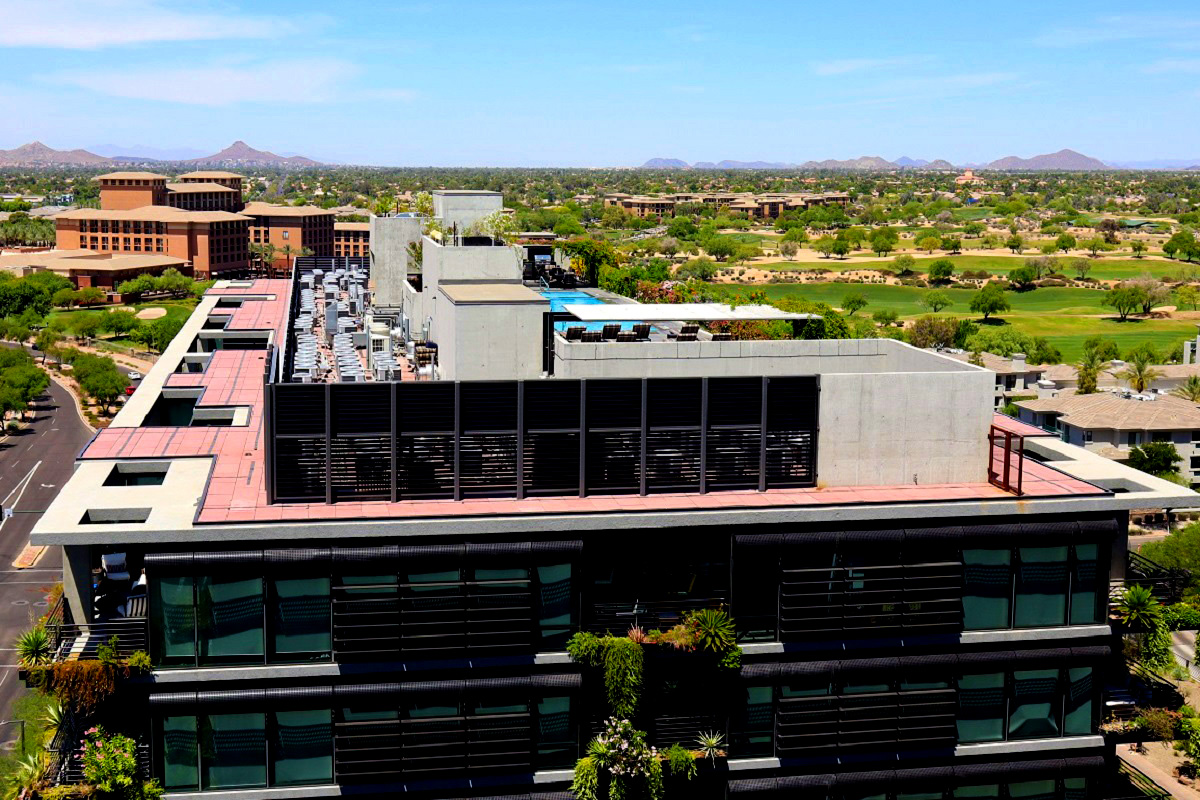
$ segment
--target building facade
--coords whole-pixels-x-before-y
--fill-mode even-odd
[[[168,206],[144,206],[129,210],[77,209],[56,215],[56,247],[61,250],[89,250],[97,253],[126,254],[150,253],[176,257],[190,263],[194,274],[200,280],[245,274],[249,265],[249,228],[251,220],[245,216],[224,211],[186,211]]]
[[[334,256],[334,212],[313,206],[284,206],[255,202],[246,205],[242,213],[251,218],[250,229],[250,241],[254,244],[271,245],[276,248],[275,257],[270,269],[273,275],[289,274],[292,261],[295,257],[306,253],[321,258],[328,258]]]
[[[513,249],[482,237],[423,238],[422,281],[405,281],[399,315],[372,310],[365,274],[334,265],[284,279],[220,283],[211,290],[117,417],[81,454],[74,475],[34,529],[32,543],[64,546],[65,614],[58,652],[79,653],[118,634],[120,649],[145,648],[155,665],[146,679],[122,684],[106,716],[142,744],[145,774],[162,780],[169,797],[272,797],[567,798],[574,765],[611,712],[603,674],[574,661],[565,649],[573,634],[671,630],[700,608],[732,614],[742,658],[719,669],[701,654],[643,645],[640,701],[631,719],[659,749],[719,733],[721,757],[692,783],[670,779],[667,797],[1099,798],[1118,787],[1113,752],[1100,732],[1106,685],[1126,668],[1108,613],[1109,582],[1125,580],[1127,511],[1191,505],[1190,493],[994,413],[991,372],[892,340],[743,342],[704,337],[574,341],[558,324],[595,306],[572,293],[562,305],[524,285]],[[485,214],[481,199],[435,198],[446,215]],[[411,272],[411,263],[378,259],[371,270]]]
[[[333,257],[361,257],[370,255],[370,222],[334,222]]]
[[[1127,460],[1132,448],[1155,442],[1170,443],[1179,454],[1178,472],[1194,485],[1200,483],[1200,406],[1186,399],[1166,394],[1135,394],[1128,390],[1117,389],[1084,395],[1063,391],[1054,396],[1016,402],[1021,420],[1062,436],[1062,440],[1120,461]]]

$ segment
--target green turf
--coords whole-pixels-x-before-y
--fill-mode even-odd
[[[1200,265],[1168,260],[1123,258],[1113,255],[1095,260],[1087,277],[1105,280],[1119,280],[1131,278],[1146,272],[1156,277],[1179,275],[1182,269],[1200,273]],[[1034,253],[1029,252],[1021,256],[979,255],[912,254],[916,262],[916,271],[923,271],[928,263],[945,257],[954,263],[956,272],[986,270],[994,274],[1005,274],[1023,265],[1026,258],[1036,257]],[[883,261],[870,251],[859,251],[851,254],[848,259],[822,259],[818,262],[784,261],[753,265],[757,268],[773,270],[803,270],[817,267],[834,271],[843,271],[853,269],[868,269],[875,266],[887,268],[894,255]],[[1070,277],[1076,277],[1070,263],[1083,254],[1073,254],[1066,257],[1056,256],[1057,269]],[[854,259],[874,259],[877,263],[872,264],[854,263]]]
[[[1000,324],[1009,324],[1030,335],[1044,336],[1060,349],[1066,361],[1075,361],[1082,355],[1083,343],[1088,337],[1098,334],[1114,339],[1122,352],[1146,342],[1165,354],[1180,341],[1195,336],[1196,322],[1191,320],[1160,319],[1119,321],[1101,304],[1104,291],[1073,288],[1046,288],[1022,293],[1006,293],[1013,310],[1000,316]],[[743,295],[751,291],[764,291],[772,301],[793,295],[839,308],[844,297],[851,292],[862,293],[868,300],[868,306],[857,315],[869,315],[879,309],[892,309],[903,317],[914,317],[929,313],[917,302],[930,290],[911,287],[864,284],[818,283],[809,285],[779,284],[759,286],[728,286],[724,290]],[[954,301],[942,314],[979,319],[968,310],[973,290],[945,289],[946,294]]]

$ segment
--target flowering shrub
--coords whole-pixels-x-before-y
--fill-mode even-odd
[[[605,730],[589,743],[587,755],[577,763],[572,790],[578,800],[598,800],[599,770],[607,770],[610,776],[608,796],[611,800],[647,796],[655,800],[662,797],[662,766],[657,750],[646,742],[646,733],[635,729],[628,719],[612,717],[605,721]]]
[[[141,785],[137,775],[136,744],[131,738],[118,734],[106,734],[102,728],[94,727],[85,732],[85,738],[80,751],[86,782],[94,784],[100,791],[125,795],[132,794]]]

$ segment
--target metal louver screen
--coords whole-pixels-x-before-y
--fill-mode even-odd
[[[695,378],[513,382],[430,382],[268,385],[267,402],[271,502],[305,501],[454,499],[496,497],[677,493],[808,487],[817,484],[818,378],[809,377]]]

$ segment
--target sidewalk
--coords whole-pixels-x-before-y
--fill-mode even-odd
[[[1169,774],[1151,762],[1149,758],[1138,753],[1126,745],[1118,745],[1117,750],[1118,757],[1126,761],[1148,777],[1178,800],[1198,800],[1200,793],[1194,789],[1180,784],[1177,778]]]

